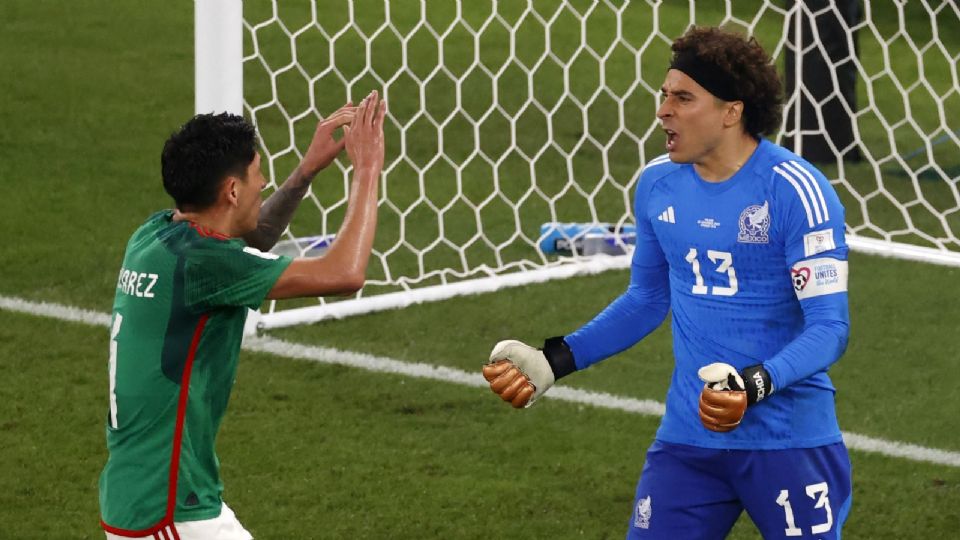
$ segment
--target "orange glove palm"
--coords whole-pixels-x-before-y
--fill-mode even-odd
[[[728,432],[739,426],[748,406],[761,400],[773,391],[769,375],[762,365],[752,366],[744,369],[744,377],[732,366],[724,363],[712,363],[700,369],[697,374],[705,384],[699,399],[699,417],[704,426],[711,431],[720,432]],[[745,376],[753,383],[749,388],[744,382]]]

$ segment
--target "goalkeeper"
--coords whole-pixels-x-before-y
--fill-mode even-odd
[[[243,329],[249,309],[255,309],[267,298],[312,297],[353,292],[362,287],[376,227],[378,188],[384,157],[383,124],[386,106],[374,91],[356,108],[349,103],[319,123],[301,163],[284,184],[261,205],[261,190],[265,187],[255,129],[241,117],[228,114],[195,116],[167,140],[161,156],[163,186],[175,202],[177,211],[161,211],[148,218],[129,240],[116,287],[111,334],[109,370],[110,404],[105,424],[109,456],[99,481],[101,522],[108,539],[143,538],[190,540],[247,540],[252,537],[222,500],[222,486],[214,445],[236,374]],[[333,244],[321,259],[293,259],[259,251],[271,248],[288,223],[317,172],[328,166],[345,147],[354,170],[345,219]],[[338,141],[331,135],[343,125],[345,136]]]
[[[657,328],[671,310],[675,364],[662,422],[648,451],[636,492],[627,538],[661,539],[724,538],[745,509],[765,539],[786,538],[838,539],[851,505],[851,469],[836,417],[833,386],[826,370],[843,354],[848,340],[847,251],[844,236],[844,208],[824,175],[805,160],[762,137],[780,127],[781,84],[772,61],[757,42],[716,28],[692,28],[672,44],[672,61],[663,82],[657,116],[666,137],[666,154],[649,161],[641,172],[635,195],[637,237],[629,285],[624,293],[587,324],[570,334],[547,339],[540,350],[514,340],[497,343],[483,372],[494,392],[517,408],[532,405],[556,380],[625,350]]]

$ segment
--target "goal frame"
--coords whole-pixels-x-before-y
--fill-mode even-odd
[[[418,303],[442,300],[458,296],[484,293],[556,279],[561,279],[630,267],[630,251],[623,255],[597,255],[590,257],[572,257],[563,264],[530,270],[513,270],[500,274],[489,272],[483,277],[422,287],[306,307],[280,310],[269,313],[251,312],[246,329],[247,334],[256,331],[409,306]],[[244,37],[243,4],[241,0],[195,0],[195,109],[197,113],[224,112],[244,114],[243,81],[243,41]],[[847,242],[852,250],[869,254],[960,267],[960,253],[899,242],[864,237],[847,233]],[[811,15],[799,0],[791,8],[785,24],[793,24],[798,32],[804,17]],[[793,93],[787,96],[787,103],[798,100],[803,91],[803,84],[797,84]],[[799,78],[803,54],[798,54],[794,65],[795,73]],[[794,128],[795,144],[802,144],[804,131]],[[800,107],[793,108],[798,116]],[[798,117],[794,126],[800,126]]]

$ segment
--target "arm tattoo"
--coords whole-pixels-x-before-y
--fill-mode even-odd
[[[271,249],[277,241],[290,222],[295,211],[298,207],[309,187],[313,176],[306,176],[298,166],[286,181],[262,204],[258,221],[257,229],[244,236],[244,240],[251,246],[264,251]]]

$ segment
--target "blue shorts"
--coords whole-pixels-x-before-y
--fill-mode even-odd
[[[627,539],[709,540],[725,538],[744,509],[765,539],[838,539],[852,503],[851,466],[846,448],[842,443],[812,448],[775,450],[718,450],[655,441],[649,449],[637,488]]]

